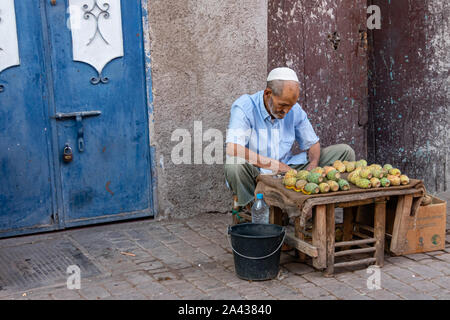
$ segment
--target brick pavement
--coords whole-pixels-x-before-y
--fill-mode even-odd
[[[195,299],[274,299],[334,299],[450,299],[450,245],[443,251],[399,257],[386,256],[386,264],[381,270],[381,290],[371,290],[367,288],[368,273],[365,268],[338,269],[334,277],[327,278],[307,264],[298,263],[292,252],[282,253],[280,274],[277,279],[261,282],[241,280],[235,276],[233,258],[227,238],[227,227],[232,217],[228,214],[204,214],[188,219],[158,221],[151,219],[89,227],[44,234],[0,240],[0,249],[15,246],[24,246],[57,238],[66,238],[88,258],[100,271],[100,275],[81,279],[81,290],[68,290],[65,282],[23,291],[0,286],[0,299]]]

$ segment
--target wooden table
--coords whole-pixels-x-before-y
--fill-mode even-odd
[[[398,190],[386,188],[380,191],[376,191],[351,194],[330,193],[330,196],[314,197],[305,201],[301,208],[295,207],[292,202],[286,199],[286,193],[271,186],[269,187],[259,180],[255,193],[263,193],[265,202],[271,207],[271,223],[281,224],[282,211],[289,211],[290,218],[294,218],[294,227],[287,226],[286,243],[297,250],[300,260],[304,260],[306,255],[311,257],[313,266],[317,269],[326,269],[326,275],[334,274],[334,267],[343,267],[375,263],[381,267],[384,263],[385,234],[386,226],[386,202],[391,198],[397,197],[397,205],[394,224],[394,230],[391,241],[391,247],[399,245],[402,240],[398,238],[395,229],[405,215],[409,215],[417,209],[422,199],[423,192],[415,188]],[[373,226],[364,225],[356,222],[355,218],[357,214],[363,207],[370,204],[374,204],[373,217]],[[335,208],[343,208],[344,212],[343,231],[343,241],[335,243]],[[373,257],[352,261],[335,263],[335,257],[359,254],[363,253],[373,253]],[[301,220],[304,207],[312,209],[312,231],[308,232]],[[370,236],[360,230],[369,231]],[[358,249],[349,249],[356,246]],[[310,242],[305,238],[311,238]]]

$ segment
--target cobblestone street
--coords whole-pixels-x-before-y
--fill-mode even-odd
[[[231,214],[204,214],[189,219],[156,221],[151,219],[88,227],[51,233],[0,240],[0,267],[3,271],[0,278],[0,299],[202,299],[398,299],[450,299],[450,235],[446,237],[446,250],[398,257],[385,256],[385,265],[381,270],[381,290],[371,290],[367,288],[367,280],[370,275],[364,267],[353,269],[337,269],[334,277],[327,278],[307,264],[297,263],[293,251],[281,254],[281,270],[276,280],[258,282],[241,280],[235,274],[233,257],[227,237],[227,227],[231,220]],[[54,251],[50,251],[48,261],[32,262],[22,262],[8,275],[8,263],[26,249],[41,252],[52,243],[57,248],[65,247],[64,257],[58,257]],[[66,268],[74,261],[81,261],[81,289],[68,290]],[[29,274],[28,282],[19,282],[17,270]]]

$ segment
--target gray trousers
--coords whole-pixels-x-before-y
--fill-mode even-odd
[[[225,171],[225,177],[234,194],[238,196],[238,205],[242,207],[254,200],[254,191],[256,187],[256,178],[260,173],[257,167],[247,162],[243,163],[239,163],[237,159],[230,158],[224,167]],[[321,149],[321,153],[319,163],[319,167],[331,166],[335,160],[348,161],[355,161],[355,152],[351,147],[345,144],[338,144]],[[298,170],[303,170],[310,164],[309,163],[297,165],[290,165],[291,168]],[[244,160],[238,159],[242,162]]]

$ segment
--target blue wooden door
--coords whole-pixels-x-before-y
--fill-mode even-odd
[[[19,233],[39,231],[42,225],[51,225],[56,229],[153,215],[152,202],[145,58],[141,1],[99,0],[57,0],[53,6],[50,0],[31,1],[32,6],[16,1],[18,26],[22,60],[36,69],[24,74],[17,67],[0,74],[0,79],[10,82],[15,81],[22,91],[11,93],[8,84],[0,95],[0,110],[9,105],[9,120],[0,119],[2,135],[6,137],[6,143],[0,141],[2,149],[16,142],[17,137],[23,137],[23,141],[17,141],[27,147],[28,153],[34,152],[33,157],[16,149],[14,158],[2,150],[2,174],[12,180],[20,179],[20,174],[11,172],[11,161],[17,165],[19,158],[24,167],[22,171],[28,180],[21,182],[27,191],[35,190],[34,198],[14,190],[12,181],[1,182],[2,188],[9,190],[9,198],[0,200],[9,206],[2,208],[1,230],[18,230],[21,220],[28,229]],[[73,160],[68,162],[63,161],[63,151],[67,145],[72,150]],[[16,101],[23,91],[24,96],[22,110],[18,110]],[[18,126],[20,119],[11,118],[12,111],[24,118],[23,123]],[[30,223],[30,215],[35,216],[39,223]],[[22,206],[16,209],[17,201],[23,196]],[[88,116],[90,111],[95,111],[95,116]],[[10,219],[13,211],[18,217]],[[31,42],[39,42],[32,49]],[[35,37],[41,31],[42,37]]]
[[[56,114],[89,111],[100,111],[101,115],[82,118],[81,124],[74,118],[63,120],[56,120],[57,130],[56,149],[61,153],[66,143],[73,149],[73,161],[69,163],[58,161],[65,226],[71,226],[151,215],[150,161],[144,49],[141,6],[141,1],[116,1],[92,0],[80,1],[58,0],[56,6],[46,4],[47,27],[49,31],[53,101]],[[120,56],[108,62],[99,75],[94,65],[74,60],[76,53],[74,49],[77,45],[81,51],[97,46],[92,55],[99,54],[96,58],[110,59],[112,50],[118,51]],[[84,141],[83,152],[79,150],[78,131],[82,128]],[[79,43],[75,42],[76,32],[82,33]],[[71,26],[72,19],[77,19],[79,25]],[[119,43],[113,48],[114,41]],[[69,4],[76,7],[71,10]],[[123,41],[115,41],[121,37]]]
[[[45,68],[44,39],[42,29],[43,22],[41,18],[39,1],[15,1],[15,8],[12,1],[2,1],[0,8],[0,83],[0,237],[30,232],[34,230],[46,230],[58,228],[55,185],[51,138],[52,130],[49,118],[49,96],[47,88],[47,79],[44,72]],[[5,61],[13,61],[5,66]]]

